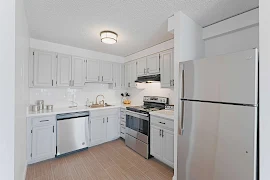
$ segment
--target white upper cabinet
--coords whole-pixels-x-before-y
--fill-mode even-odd
[[[122,69],[121,64],[117,63],[114,63],[113,66],[113,88],[116,89],[120,89],[122,86],[121,82],[122,78],[121,77]]]
[[[71,56],[62,54],[58,54],[57,63],[57,80],[56,85],[59,86],[63,87],[65,86],[69,86],[71,85],[72,71],[71,72],[72,65]]]
[[[98,60],[91,59],[87,59],[86,76],[86,81],[89,82],[99,82],[101,80],[100,75],[100,61]]]
[[[173,49],[172,49],[160,53],[160,59],[161,77],[161,87],[170,87],[174,86],[174,69],[173,62],[174,64],[173,57]]]
[[[137,60],[137,75],[139,76],[143,76],[147,75],[147,70],[146,72],[147,68],[147,59],[148,58],[144,57]]]
[[[84,86],[86,78],[86,71],[85,73],[86,69],[85,64],[86,60],[84,58],[78,57],[72,57],[72,86],[79,87],[80,87]]]
[[[34,67],[33,80],[32,85],[36,87],[52,87],[55,85],[56,73],[56,53],[51,52],[41,51],[36,50],[34,51],[33,52],[33,69]]]
[[[152,75],[159,74],[160,72],[160,54],[158,53],[145,57],[141,58],[137,60],[137,67],[136,65],[137,72],[137,76],[139,77],[148,75]]]
[[[155,54],[154,54],[147,57],[147,74],[159,74],[160,72],[160,57],[159,53]]]
[[[126,79],[125,72],[125,65],[123,64],[121,64],[121,88],[125,88],[125,77]]]
[[[130,74],[131,70],[131,64],[130,63],[126,63],[125,66],[125,87],[127,88],[131,87],[130,86],[131,72]]]
[[[101,82],[113,83],[113,64],[112,62],[102,61],[101,63],[103,64],[100,66],[101,78]]]
[[[136,87],[136,83],[135,82],[137,79],[136,62],[137,61],[132,61],[131,64],[131,69],[130,73],[131,73],[130,77],[131,77],[130,87]]]

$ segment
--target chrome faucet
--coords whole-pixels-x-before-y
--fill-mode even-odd
[[[97,102],[99,96],[102,96],[103,98],[102,103],[103,101],[103,106],[104,104],[104,100],[106,98],[102,95],[98,95],[96,98],[96,104],[101,104]]]

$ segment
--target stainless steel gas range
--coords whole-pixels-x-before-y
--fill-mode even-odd
[[[139,106],[127,107],[126,114],[126,134],[125,141],[126,145],[144,157],[148,159],[150,155],[150,117],[149,112],[158,110],[165,109],[165,105],[168,104],[168,98],[164,97],[150,96],[144,96],[144,104],[143,106]]]

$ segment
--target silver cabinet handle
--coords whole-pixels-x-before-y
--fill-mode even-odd
[[[107,118],[107,124],[108,122],[108,116]]]
[[[163,122],[159,122],[160,124],[164,124],[165,126],[165,123]]]
[[[102,82],[103,80],[103,75],[102,77]]]
[[[53,79],[52,81],[52,87],[53,85]]]
[[[103,124],[104,122],[104,117],[103,119]]]
[[[48,122],[50,120],[42,120],[39,122]]]
[[[162,137],[164,137],[164,130],[162,130]]]
[[[159,134],[161,137],[161,128]]]

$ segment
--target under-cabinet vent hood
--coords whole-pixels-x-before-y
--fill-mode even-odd
[[[136,81],[134,82],[139,83],[147,83],[156,82],[160,82],[160,74],[156,75],[154,75],[144,76],[138,77]]]

